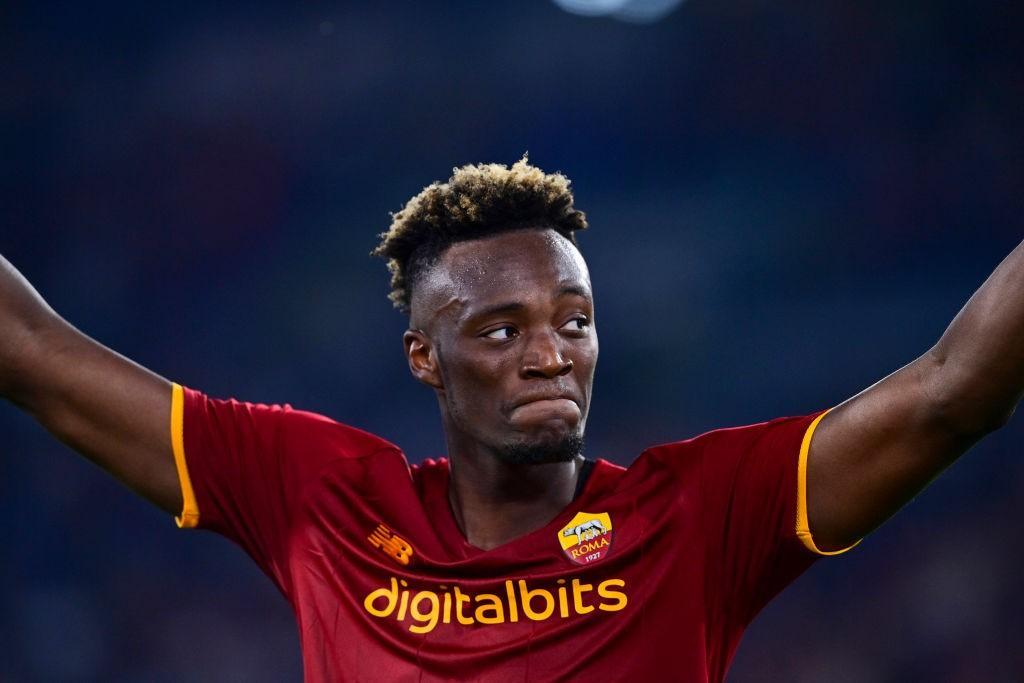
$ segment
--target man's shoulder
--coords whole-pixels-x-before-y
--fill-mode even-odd
[[[738,445],[755,440],[764,435],[780,429],[785,429],[790,424],[813,417],[817,413],[805,416],[784,416],[758,422],[733,426],[713,428],[681,440],[665,442],[647,447],[643,452],[685,451],[694,452],[711,447],[717,447]]]
[[[348,458],[369,458],[383,453],[402,454],[401,450],[397,445],[374,433],[334,419],[321,413],[305,410],[289,409],[283,417],[282,438],[286,440],[290,447],[304,447],[327,448],[339,455]]]
[[[715,460],[730,456],[739,457],[748,452],[762,449],[763,445],[772,442],[782,434],[802,429],[802,425],[810,416],[784,416],[758,422],[710,429],[684,439],[660,443],[645,448],[634,464],[649,463],[670,467],[677,471],[697,466],[700,462],[709,459]]]

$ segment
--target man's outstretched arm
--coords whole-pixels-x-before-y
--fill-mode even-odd
[[[33,416],[56,437],[115,476],[132,489],[172,515],[181,512],[182,498],[175,465],[170,435],[171,383],[87,337],[61,318],[7,260],[0,256],[0,394]]]
[[[846,547],[881,524],[978,440],[1006,423],[1024,392],[1024,242],[1001,263],[955,318],[936,345],[916,360],[833,409],[821,421],[813,435],[807,460],[807,515],[814,542],[822,551]]]

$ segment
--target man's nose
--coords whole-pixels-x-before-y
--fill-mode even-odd
[[[562,353],[557,335],[553,330],[531,334],[522,360],[521,375],[525,378],[545,378],[549,379],[569,373],[573,367],[573,361]]]

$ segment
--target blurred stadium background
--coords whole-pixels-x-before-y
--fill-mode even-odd
[[[1018,3],[729,1],[725,2],[461,2],[182,5],[178,3],[8,4],[0,12],[0,137],[3,147],[0,249],[59,311],[88,334],[167,377],[210,393],[314,409],[395,440],[413,461],[444,452],[434,399],[409,376],[401,352],[402,317],[388,306],[385,268],[366,254],[405,198],[462,163],[529,158],[544,169],[567,172],[593,227],[580,240],[593,272],[602,349],[588,434],[588,454],[627,464],[645,445],[835,404],[913,359],[932,344],[971,293],[1021,237],[1024,7]],[[299,680],[298,641],[289,608],[239,550],[211,534],[184,532],[7,406],[0,410],[0,679],[7,681]],[[730,681],[1009,681],[1024,671],[1021,572],[1024,420],[1017,415],[850,555],[820,562],[766,610],[749,632],[730,673]]]

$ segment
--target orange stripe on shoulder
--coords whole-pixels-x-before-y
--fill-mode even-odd
[[[179,528],[193,528],[197,526],[199,521],[199,509],[194,494],[185,458],[183,433],[184,405],[184,391],[181,385],[172,382],[172,397],[171,420],[170,428],[173,453],[183,497],[183,506],[181,514],[174,519]]]
[[[811,441],[814,431],[824,416],[830,412],[831,408],[814,419],[805,432],[801,445],[798,464],[797,501],[796,534],[806,548],[816,554],[828,556],[842,554],[859,544],[860,540],[848,547],[833,551],[825,551],[818,548],[815,543],[809,527],[807,504],[807,464]]]

